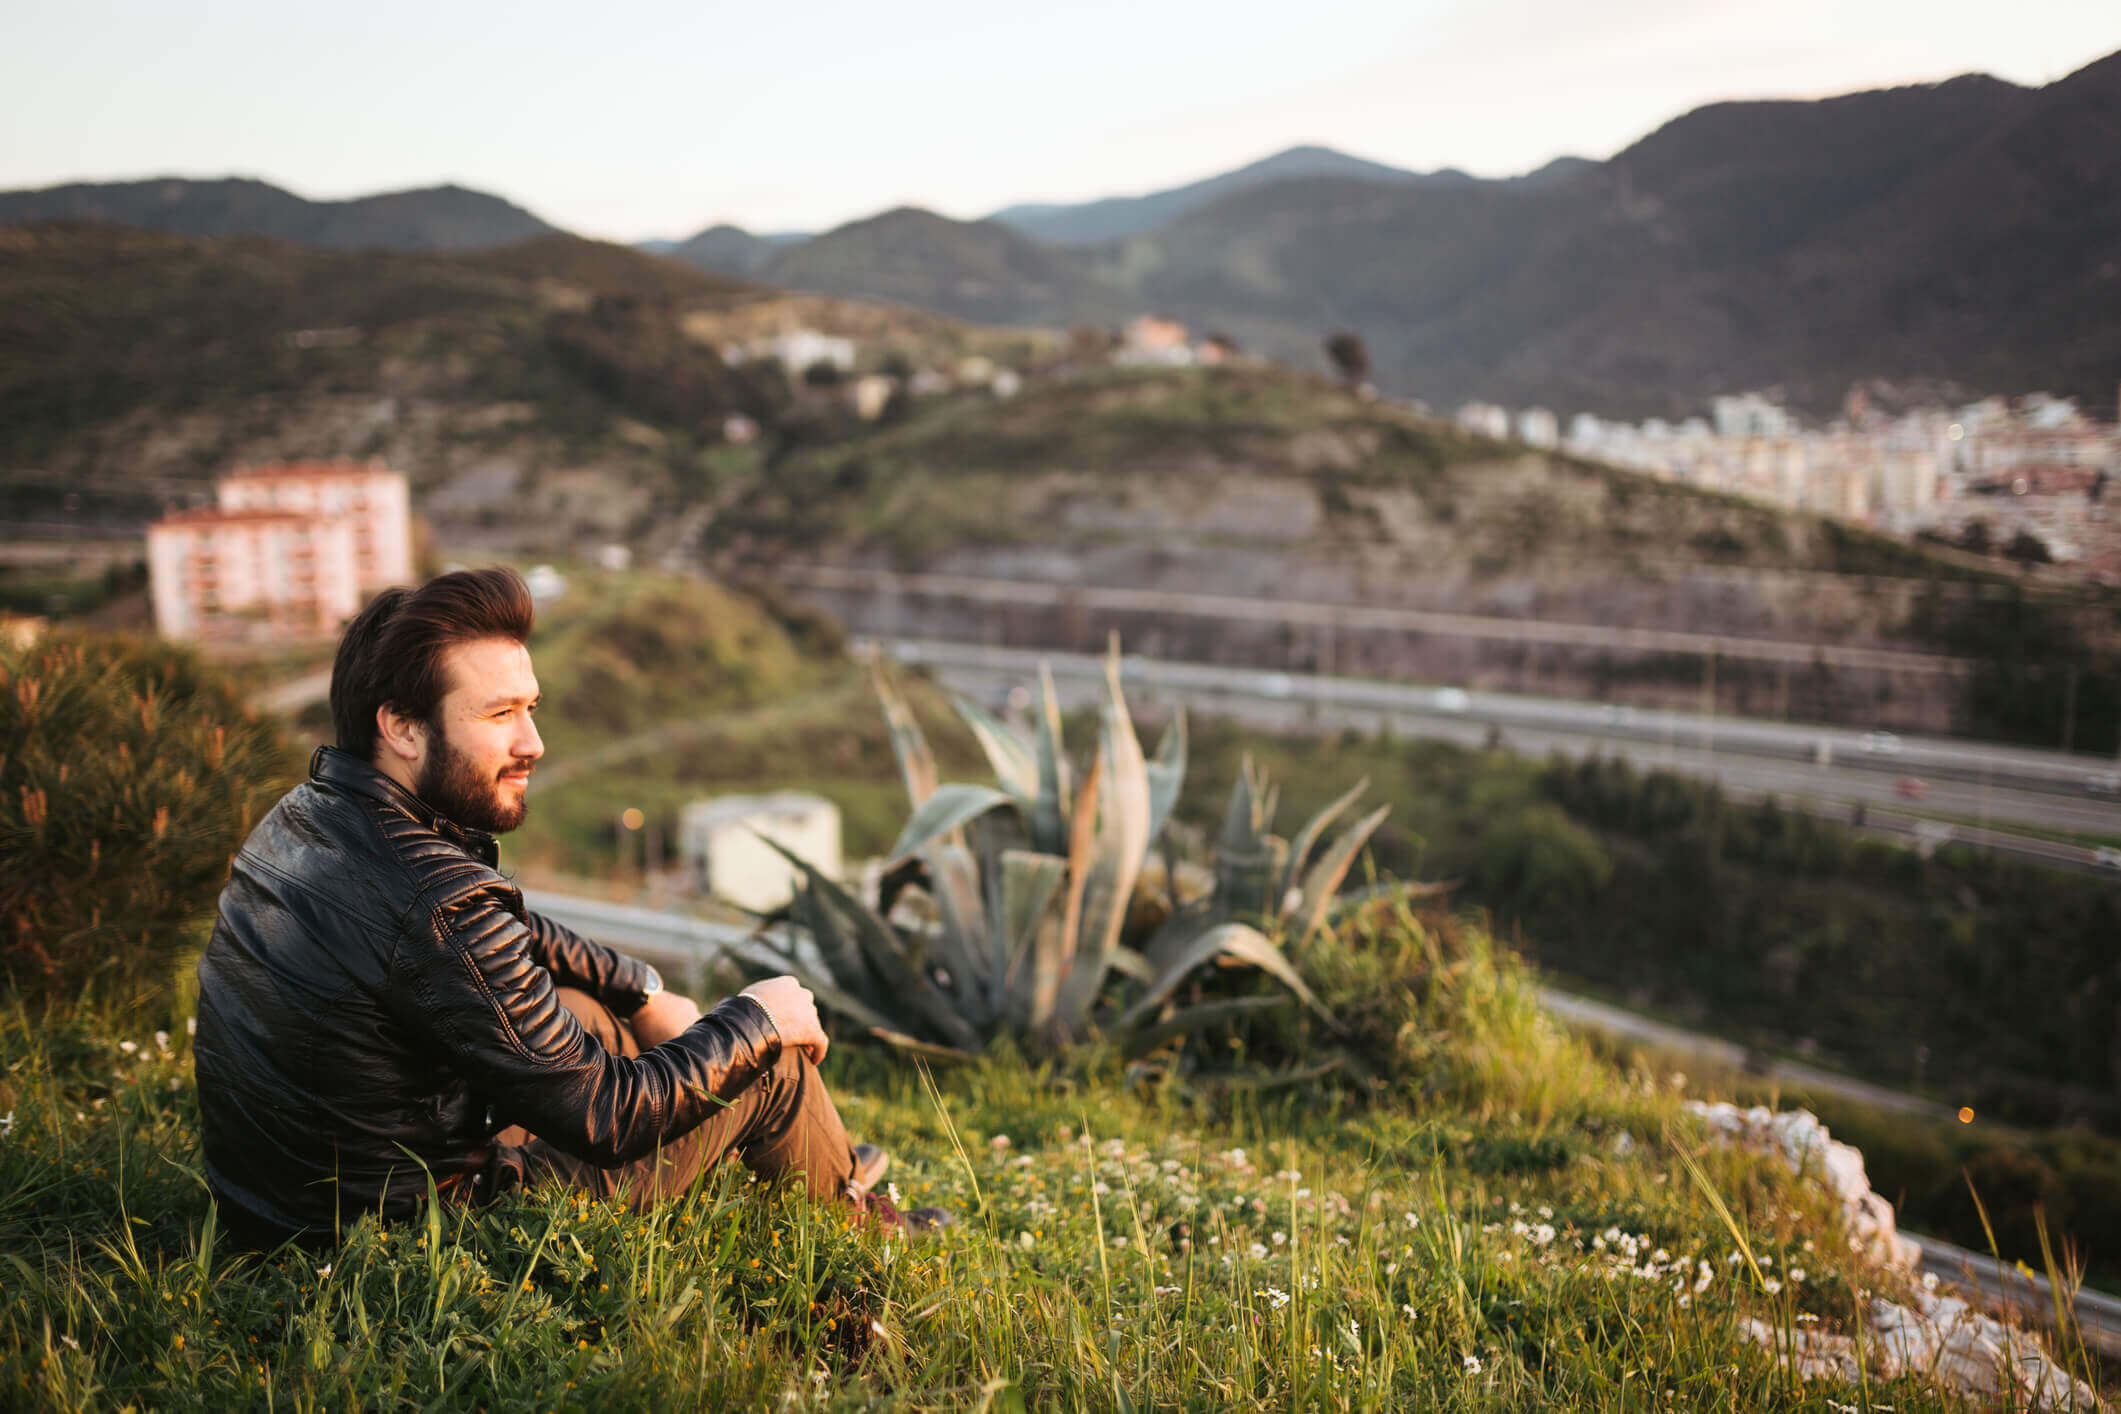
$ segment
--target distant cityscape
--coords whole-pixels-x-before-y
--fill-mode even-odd
[[[1889,415],[1874,411],[1862,391],[1852,392],[1840,417],[1821,427],[1805,427],[1793,412],[1756,393],[1715,397],[1708,417],[1628,423],[1579,412],[1564,427],[1555,413],[1538,407],[1514,411],[1488,403],[1467,403],[1454,414],[1458,426],[1476,434],[1560,450],[1702,489],[1746,496],[1793,510],[1813,512],[1901,536],[1943,540],[1979,553],[2005,553],[2022,561],[2064,563],[2086,578],[2121,583],[2121,521],[2112,516],[2105,495],[2121,463],[2121,427],[2090,419],[2073,400],[2038,392]]]

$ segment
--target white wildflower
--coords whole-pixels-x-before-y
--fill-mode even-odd
[[[1118,1236],[1113,1239],[1113,1246],[1116,1248],[1125,1248],[1129,1246],[1129,1239],[1124,1236]]]
[[[1035,1244],[1035,1239],[1032,1233],[1026,1229],[1019,1233],[1018,1241],[1020,1247],[1027,1250],[1033,1248]]]
[[[1256,1291],[1255,1295],[1263,1297],[1269,1301],[1273,1309],[1279,1310],[1288,1304],[1291,1299],[1289,1294],[1276,1287],[1270,1286],[1262,1290]]]
[[[902,1195],[895,1182],[887,1183],[886,1196],[895,1209],[903,1204]]]
[[[1274,1246],[1278,1247],[1284,1245],[1286,1241],[1286,1235],[1283,1231],[1277,1230],[1271,1234],[1271,1240]]]
[[[186,1028],[187,1036],[191,1036],[195,1037],[197,1029],[197,1020],[196,1016],[187,1017],[186,1024]]]
[[[10,1134],[15,1122],[14,1112],[12,1108],[4,1117],[0,1117],[0,1138],[5,1138]]]
[[[1939,1284],[1939,1278],[1933,1273],[1923,1273],[1922,1284],[1925,1290],[1935,1291]]]
[[[1405,1316],[1410,1320],[1415,1319],[1416,1315],[1415,1309],[1409,1304],[1403,1303],[1400,1309]]]
[[[1776,1295],[1782,1290],[1782,1283],[1779,1279],[1771,1278],[1766,1278],[1763,1283],[1763,1288],[1767,1295]]]
[[[1294,1198],[1298,1200],[1308,1199],[1311,1195],[1311,1190],[1307,1187],[1303,1188],[1299,1188],[1295,1191]]]
[[[1299,1182],[1302,1176],[1299,1170],[1285,1169],[1277,1172],[1274,1176],[1276,1181],[1292,1183]]]
[[[1804,1268],[1793,1268],[1788,1271],[1788,1278],[1792,1284],[1803,1284],[1806,1280],[1807,1274]]]
[[[1220,1234],[1213,1234],[1208,1239],[1209,1246],[1219,1246],[1221,1241]]]
[[[1399,1269],[1399,1263],[1393,1262],[1387,1264],[1384,1270],[1384,1275],[1389,1278],[1395,1275]]]
[[[1347,1335],[1351,1343],[1359,1347],[1362,1343],[1359,1326],[1356,1320],[1350,1317],[1347,1324]]]
[[[1421,1227],[1421,1215],[1417,1213],[1407,1213],[1407,1227]]]
[[[1254,1260],[1264,1260],[1268,1254],[1268,1250],[1264,1244],[1257,1242],[1253,1242],[1248,1249],[1248,1255]]]
[[[62,1334],[60,1338],[62,1343],[69,1348],[78,1351],[80,1347],[76,1339],[69,1334]]]
[[[167,1054],[170,1049],[170,1041],[169,1032],[162,1030],[157,1030],[154,1034],[154,1040],[157,1047],[162,1053]]]
[[[128,1040],[119,1043],[118,1048],[124,1053],[128,1055],[134,1054],[138,1049],[137,1043]]]
[[[328,1263],[316,1269],[316,1274],[319,1280],[323,1280],[329,1278],[333,1270],[333,1265]]]
[[[1469,1374],[1477,1374],[1482,1372],[1483,1365],[1480,1359],[1475,1355],[1468,1353],[1462,1357],[1464,1371]]]
[[[996,1151],[1006,1150],[1011,1147],[1010,1137],[1004,1133],[994,1135],[989,1141],[989,1147]]]

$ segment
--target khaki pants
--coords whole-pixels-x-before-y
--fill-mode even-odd
[[[514,1126],[495,1134],[496,1155],[479,1190],[489,1196],[551,1178],[600,1199],[617,1197],[638,1211],[683,1194],[703,1171],[734,1155],[756,1176],[801,1182],[814,1197],[841,1197],[853,1172],[852,1148],[840,1117],[814,1065],[801,1053],[784,1050],[775,1065],[699,1126],[651,1155],[616,1168],[599,1169]],[[577,989],[560,987],[557,996],[595,1040],[614,1053],[632,1058],[642,1053],[631,1028],[598,1001]]]

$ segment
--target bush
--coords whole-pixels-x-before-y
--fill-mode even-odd
[[[69,1004],[89,993],[108,1005],[135,1006],[165,1000],[179,955],[195,940],[195,925],[211,908],[234,851],[294,776],[295,761],[270,724],[245,703],[237,687],[181,650],[124,637],[58,637],[0,657],[0,976],[27,999],[49,1007]]]

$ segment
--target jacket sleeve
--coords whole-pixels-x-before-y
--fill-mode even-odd
[[[391,960],[392,1004],[407,1027],[433,1045],[505,1115],[561,1149],[601,1169],[631,1162],[683,1136],[746,1088],[780,1058],[780,1037],[764,1008],[746,997],[728,998],[677,1037],[632,1059],[611,1053],[591,1038],[557,997],[550,974],[534,957],[530,929],[484,880],[473,878],[428,888],[397,935]]]
[[[531,957],[550,972],[557,984],[572,986],[590,994],[622,1018],[630,1017],[645,1000],[646,964],[576,932],[536,912],[525,911]]]

